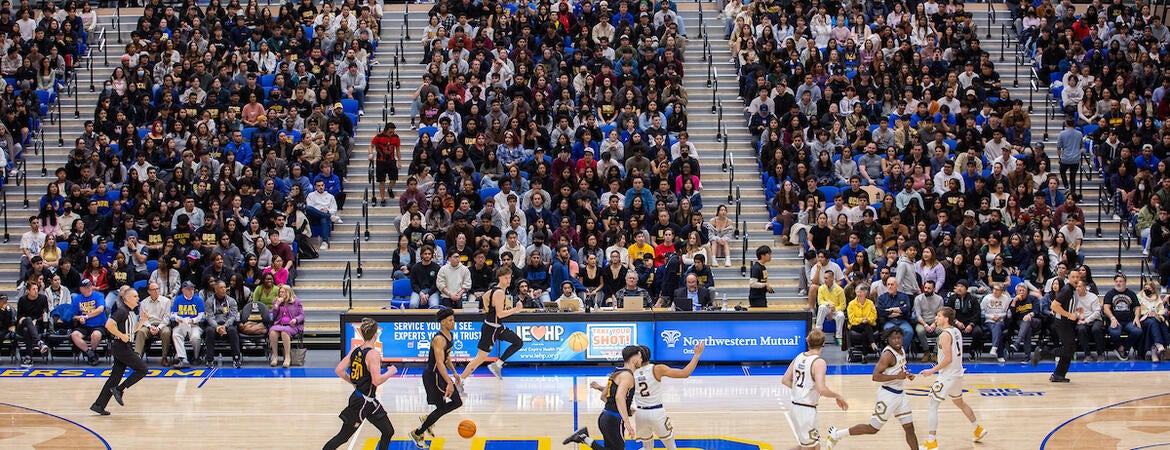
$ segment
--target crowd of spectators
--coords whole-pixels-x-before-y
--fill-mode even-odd
[[[441,0],[433,4],[422,38],[425,72],[412,97],[411,126],[419,131],[406,172],[405,191],[393,192],[397,156],[391,150],[371,156],[386,168],[378,177],[391,179],[390,193],[382,193],[382,203],[397,195],[401,230],[393,256],[396,278],[411,282],[411,307],[458,306],[481,295],[494,283],[493,270],[502,264],[516,270],[509,292],[530,307],[558,306],[568,309],[624,306],[624,298],[641,297],[644,306],[710,307],[711,266],[732,264],[728,243],[734,227],[724,205],[703,207],[699,150],[686,134],[688,100],[684,80],[687,35],[673,2],[592,1],[541,3],[456,2]],[[377,143],[400,141],[391,128]]]
[[[192,0],[179,3],[151,0],[141,9],[122,9],[123,20],[137,15],[122,55],[102,90],[81,135],[74,138],[65,165],[56,169],[21,240],[21,268],[17,282],[16,328],[26,366],[59,336],[68,336],[91,364],[96,364],[106,316],[123,286],[138,289],[153,312],[147,338],[162,338],[164,363],[184,364],[213,358],[217,339],[227,340],[237,365],[240,354],[238,327],[254,313],[273,307],[268,323],[286,343],[303,328],[298,299],[290,297],[300,259],[316,257],[318,248],[327,249],[333,224],[342,223],[337,211],[345,205],[344,184],[357,123],[378,37],[382,9],[379,1],[324,2],[309,0],[272,7],[214,0],[200,7]],[[0,140],[6,157],[20,157],[19,144],[34,126],[35,89],[54,89],[42,76],[69,77],[71,64],[84,54],[86,33],[95,34],[96,15],[87,3],[69,1],[58,11],[50,1],[37,8],[5,2],[0,3],[0,37],[6,56],[0,69],[18,85],[5,87],[0,109],[4,116]]]
[[[1158,158],[1170,151],[1170,134],[1157,111],[1166,106],[1164,63],[1167,34],[1147,6],[1099,5],[1075,7],[1066,1],[1056,13],[1047,0],[1013,6],[1025,47],[1036,45],[1041,77],[1080,65],[1084,70],[1068,72],[1099,99],[1106,99],[1104,112],[1084,118],[1070,110],[1068,130],[1059,136],[1060,177],[1033,128],[1029,109],[1008,90],[992,57],[980,43],[977,25],[961,0],[787,3],[731,0],[723,10],[748,126],[752,132],[774,221],[770,228],[805,259],[799,289],[816,311],[816,326],[835,318],[839,340],[850,330],[861,353],[878,349],[873,331],[897,326],[903,329],[907,350],[917,340],[925,361],[930,358],[934,316],[942,305],[956,308],[963,335],[973,337],[972,353],[990,345],[990,357],[1003,361],[1010,351],[1027,359],[1037,334],[1052,340],[1050,298],[1066,282],[1077,284],[1078,300],[1099,293],[1088,266],[1083,265],[1084,214],[1078,178],[1083,145],[1077,121],[1098,125],[1088,134],[1109,188],[1120,192],[1120,213],[1153,207],[1156,212],[1144,212],[1146,226],[1162,214],[1149,243],[1166,252],[1170,215],[1157,211],[1156,182],[1170,183]],[[1158,361],[1166,343],[1165,300],[1156,294],[1146,308],[1120,278],[1115,289],[1103,294],[1105,306],[1080,310],[1081,342],[1093,343],[1099,358],[1111,350],[1120,358],[1146,354]],[[1144,188],[1136,188],[1135,176],[1145,178]],[[1139,23],[1146,32],[1128,34]]]

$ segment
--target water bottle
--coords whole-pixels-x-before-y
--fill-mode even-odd
[[[727,312],[728,308],[728,302],[726,293],[722,293],[721,296],[722,310]]]

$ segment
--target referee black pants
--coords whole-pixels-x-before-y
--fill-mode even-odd
[[[110,345],[111,354],[114,360],[110,375],[102,389],[94,405],[103,409],[107,406],[112,395],[111,389],[127,390],[147,375],[148,367],[127,343],[115,339]],[[127,368],[133,369],[133,373],[123,382],[122,378]]]
[[[1061,345],[1058,356],[1059,360],[1054,371],[1053,375],[1059,377],[1064,377],[1068,371],[1076,350],[1076,340],[1075,336],[1076,326],[1076,322],[1061,318],[1057,318],[1054,326],[1060,339]]]
[[[592,450],[623,450],[626,448],[625,443],[623,425],[622,419],[616,415],[607,411],[599,415],[598,426],[605,444],[595,441],[591,445]]]

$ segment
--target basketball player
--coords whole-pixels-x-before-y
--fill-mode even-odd
[[[934,450],[938,448],[936,437],[938,425],[938,409],[941,403],[948,398],[957,406],[974,426],[973,441],[978,442],[986,436],[987,432],[978,422],[972,409],[962,400],[963,384],[963,353],[961,332],[954,326],[956,311],[949,307],[942,307],[935,318],[935,326],[943,331],[938,336],[937,346],[937,365],[922,371],[919,375],[926,376],[938,373],[938,379],[932,384],[928,414],[928,437],[923,446],[926,450]]]
[[[334,370],[337,376],[353,386],[355,391],[350,394],[348,406],[338,415],[344,422],[339,432],[324,445],[323,450],[333,450],[347,442],[358,429],[364,420],[370,421],[382,434],[375,449],[380,450],[388,450],[394,430],[385,410],[376,397],[377,387],[381,385],[397,372],[395,366],[389,366],[385,372],[381,372],[381,352],[370,345],[375,338],[379,330],[377,322],[370,318],[362,318],[360,332],[364,341],[361,345],[353,349],[348,357],[341,360]]]
[[[788,367],[782,379],[783,385],[791,389],[791,410],[789,417],[799,445],[792,449],[819,449],[819,432],[817,428],[817,403],[820,397],[834,398],[840,409],[847,410],[848,404],[845,398],[829,389],[825,382],[826,362],[820,357],[825,338],[823,331],[814,329],[806,337],[808,350],[797,356]]]
[[[454,387],[461,382],[450,358],[452,343],[452,332],[455,326],[454,310],[445,307],[439,309],[436,315],[441,329],[433,336],[428,356],[428,362],[422,377],[428,403],[437,407],[432,413],[420,417],[422,424],[416,429],[410,431],[409,436],[419,449],[427,448],[422,435],[425,431],[434,437],[432,427],[439,419],[463,405],[459,392]]]
[[[481,335],[478,344],[478,353],[467,365],[461,375],[461,379],[467,379],[474,371],[487,357],[497,341],[509,342],[509,346],[498,360],[488,365],[489,369],[498,379],[502,379],[501,371],[505,361],[522,348],[523,344],[519,336],[505,326],[502,319],[506,318],[522,310],[506,300],[505,288],[511,285],[512,275],[512,269],[508,267],[498,267],[495,272],[498,282],[490,288],[484,297],[489,299],[485,304],[485,315],[484,322],[481,326]]]
[[[642,366],[642,351],[640,347],[631,345],[624,348],[622,354],[624,365],[610,374],[606,385],[602,391],[602,397],[606,404],[598,419],[598,426],[604,440],[604,445],[589,437],[588,428],[583,426],[563,441],[563,445],[574,443],[590,445],[593,450],[622,450],[626,449],[624,435],[635,436],[635,431],[630,419],[630,412],[633,399],[634,378],[633,371]]]
[[[701,341],[694,345],[694,353],[689,363],[683,369],[675,369],[663,364],[650,363],[650,349],[646,346],[639,346],[641,350],[642,365],[633,371],[635,392],[634,401],[637,408],[634,414],[635,422],[636,439],[641,441],[644,449],[652,449],[655,435],[670,450],[676,449],[672,425],[662,403],[661,380],[667,378],[686,379],[694,372],[705,346]]]
[[[828,450],[832,450],[838,442],[848,436],[876,434],[889,419],[891,415],[899,420],[903,427],[907,444],[911,450],[918,450],[918,444],[908,398],[904,391],[905,380],[912,380],[916,377],[906,370],[906,357],[903,351],[904,332],[898,327],[886,329],[884,339],[887,343],[875,368],[872,377],[873,382],[882,383],[877,392],[877,400],[869,423],[855,425],[849,428],[840,430],[830,425],[827,443]]]
[[[124,405],[123,398],[124,391],[135,384],[147,375],[148,367],[134,351],[130,342],[138,327],[131,327],[130,312],[138,308],[138,292],[129,286],[123,286],[119,291],[119,300],[115,306],[113,314],[106,321],[105,328],[115,338],[110,344],[110,351],[114,360],[110,375],[90,410],[100,415],[105,416],[111,414],[105,409],[111,397],[120,405]],[[133,369],[132,374],[123,381],[123,375],[127,367]],[[145,323],[147,317],[141,317],[139,323]]]

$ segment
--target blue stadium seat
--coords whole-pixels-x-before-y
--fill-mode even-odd
[[[435,245],[441,250],[444,256],[446,255],[446,244],[445,240],[437,239],[435,241]]]
[[[412,290],[409,279],[393,280],[392,291],[392,297],[390,303],[390,307],[393,309],[408,309],[410,306],[410,298],[412,293]]]
[[[158,267],[158,261],[156,260],[149,260],[146,262],[148,274],[149,273],[153,273]]]
[[[265,74],[267,75],[262,75],[258,77],[258,82],[262,87],[269,88],[274,86],[275,74]]]
[[[340,102],[343,106],[344,113],[349,114],[357,114],[360,109],[360,104],[357,100],[351,99],[341,99]]]
[[[1016,286],[1024,281],[1023,279],[1017,276],[1009,276],[1009,288],[1008,295],[1014,295]]]
[[[345,113],[345,114],[350,120],[353,125],[355,132],[360,119],[357,114]]]
[[[139,140],[144,140],[147,135],[149,134],[150,130],[146,129],[137,129]]]
[[[482,201],[486,201],[487,198],[492,197],[499,193],[501,190],[498,188],[484,188],[479,190],[479,194]]]
[[[433,139],[438,131],[438,127],[432,126],[427,126],[425,127],[419,127],[418,132],[420,137],[423,133],[431,135]]]
[[[241,130],[242,137],[245,142],[250,142],[253,135],[256,129],[255,127],[248,127]]]
[[[817,189],[825,196],[826,206],[834,204],[834,198],[839,191],[838,187],[832,186],[822,186]]]

